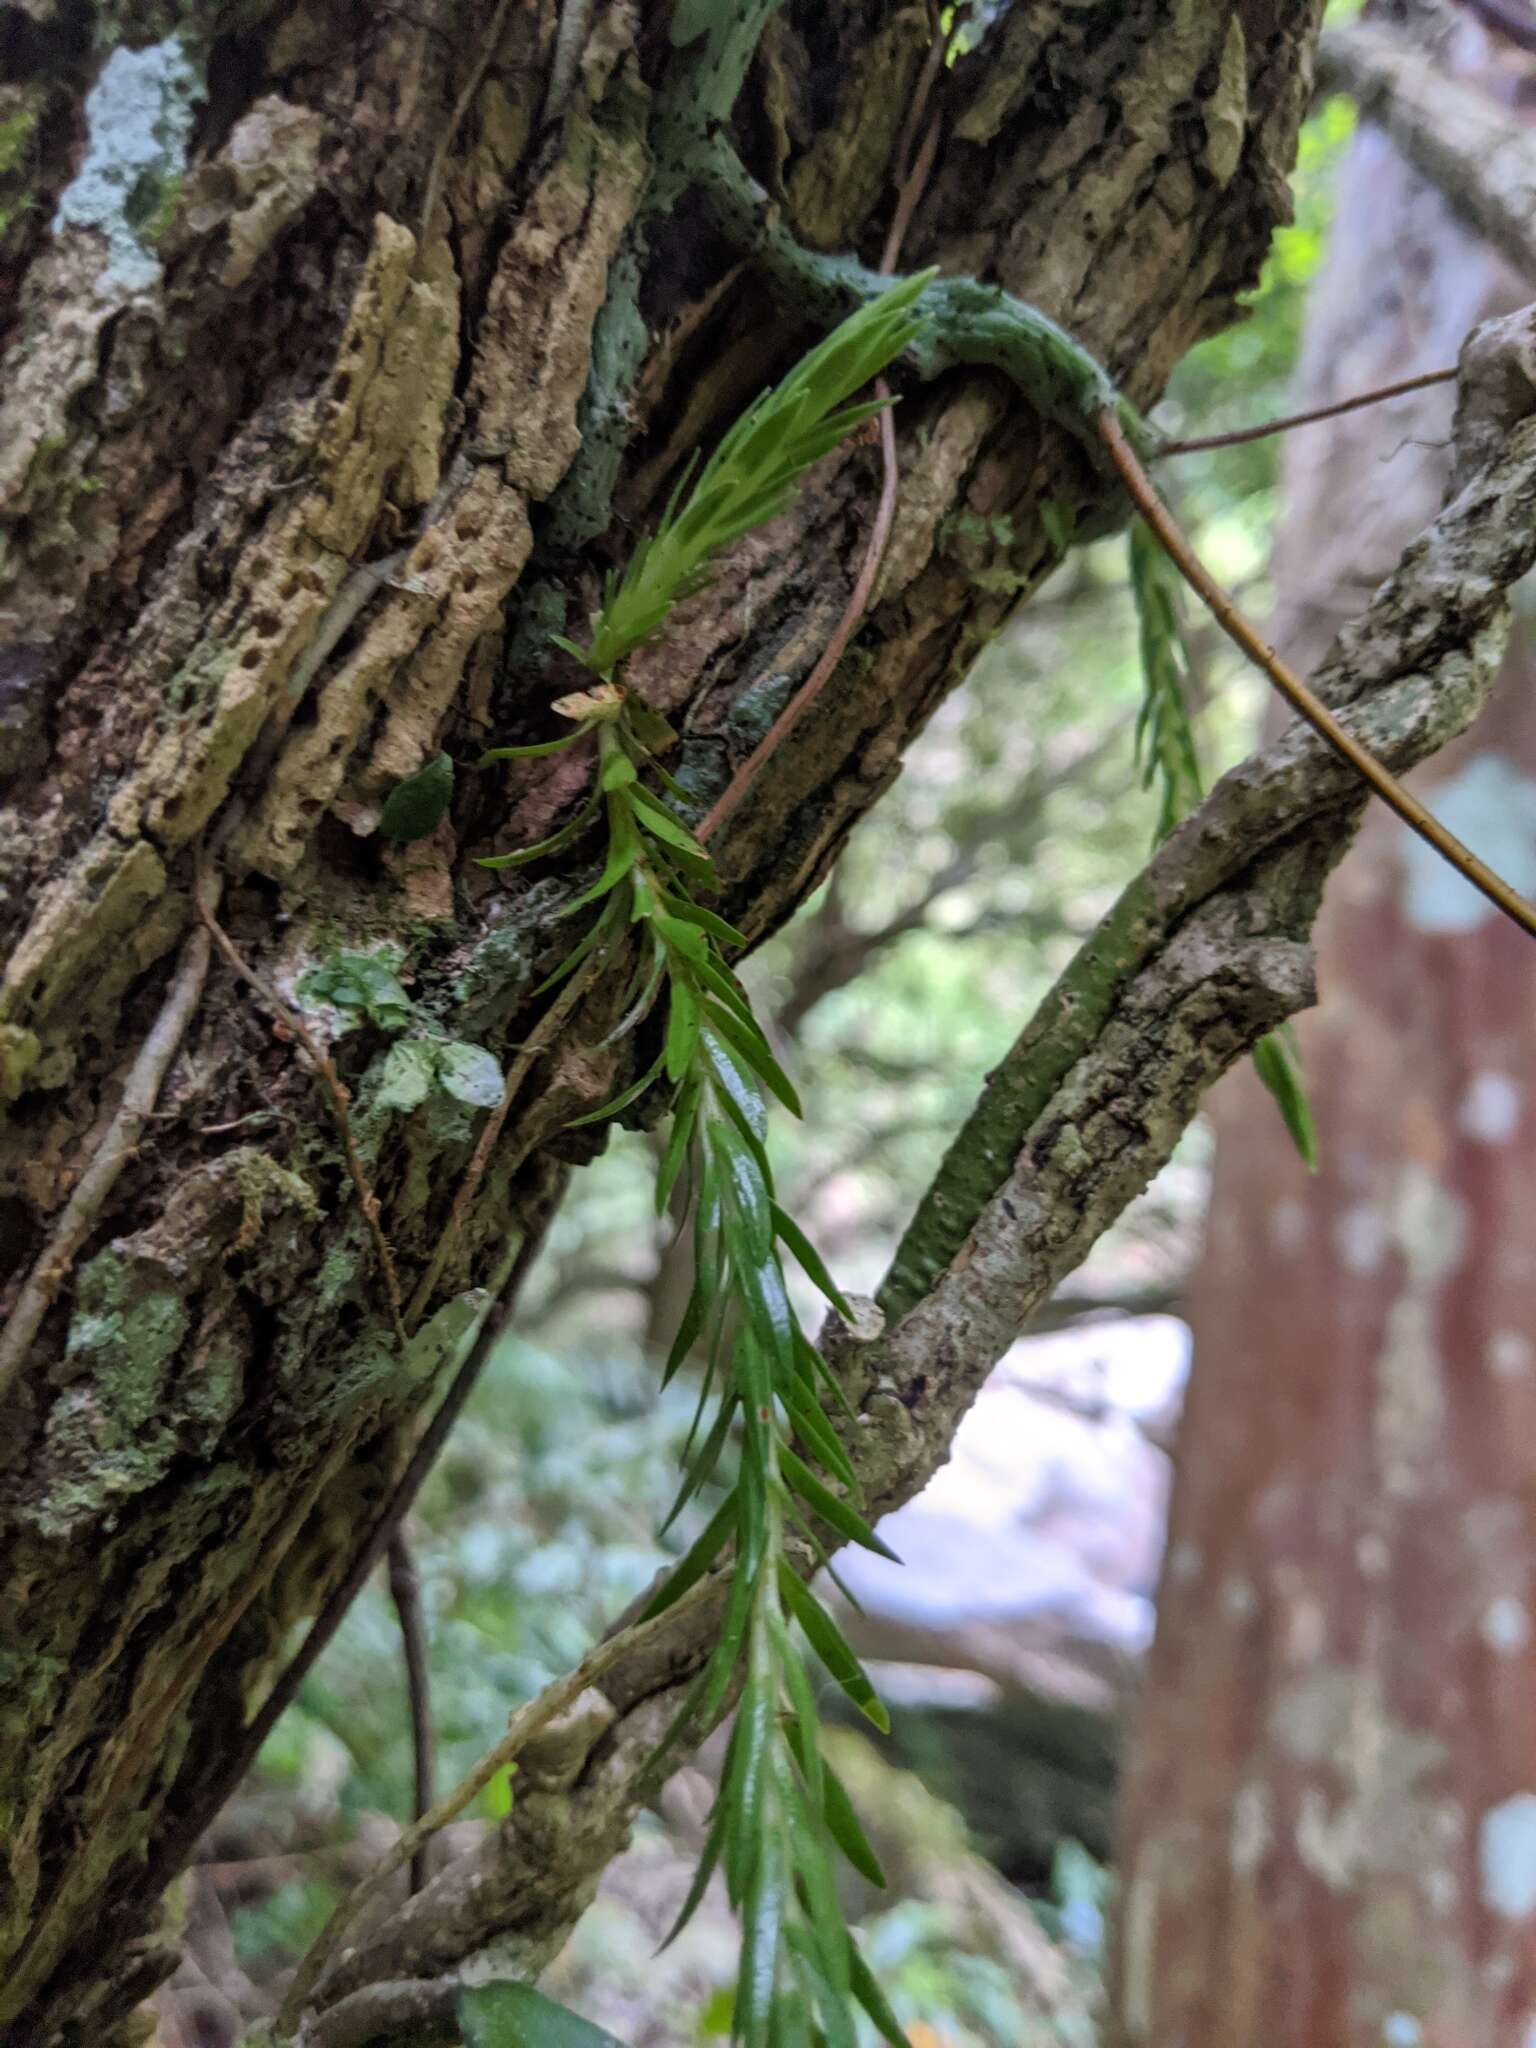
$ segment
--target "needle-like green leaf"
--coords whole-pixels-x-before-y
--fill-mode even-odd
[[[897,1563],[902,1562],[854,1509],[831,1493],[787,1446],[781,1453],[784,1474],[791,1487],[817,1515],[841,1535],[889,1561]]]
[[[823,1260],[793,1218],[776,1202],[772,1205],[776,1232],[809,1277],[844,1321],[852,1325],[856,1319],[855,1312],[835,1283]]]
[[[659,525],[608,580],[589,648],[558,640],[602,680],[554,706],[577,727],[549,743],[490,750],[485,762],[553,754],[596,730],[599,771],[579,812],[546,841],[484,863],[511,868],[564,850],[603,808],[608,837],[602,869],[563,908],[603,907],[546,987],[602,948],[639,941],[611,1041],[643,1027],[665,982],[667,1005],[660,1049],[639,1077],[577,1125],[618,1116],[663,1074],[677,1092],[655,1191],[659,1211],[671,1202],[686,1167],[696,1180],[692,1221],[695,1280],[663,1370],[668,1380],[702,1349],[707,1354],[668,1525],[699,1496],[735,1446],[733,1482],[646,1612],[659,1615],[733,1551],[727,1598],[712,1648],[662,1749],[668,1751],[684,1727],[708,1726],[737,1685],[741,1696],[705,1852],[677,1925],[686,1922],[718,1864],[743,1923],[743,1951],[733,2010],[733,2037],[747,2048],[855,2048],[853,1997],[884,2027],[878,1992],[869,1993],[841,1916],[832,1870],[835,1847],[874,1882],[880,1871],[842,1786],[820,1756],[815,1692],[791,1617],[836,1680],[878,1726],[884,1711],[833,1619],[787,1567],[786,1535],[799,1529],[825,1562],[824,1531],[891,1555],[854,1507],[825,1481],[858,1494],[855,1466],[821,1406],[823,1388],[849,1413],[848,1396],[792,1314],[779,1247],[783,1245],[845,1320],[855,1313],[803,1231],[776,1199],[767,1142],[769,1095],[798,1115],[802,1107],[727,959],[746,934],[692,897],[720,885],[708,853],[687,822],[697,801],[658,759],[676,740],[670,724],[615,675],[624,657],[661,628],[675,603],[703,585],[720,550],[787,505],[806,469],[882,406],[857,394],[914,336],[927,275],[903,281],[850,317],[734,423],[696,477],[685,470]],[[729,13],[714,0],[683,0],[674,25],[689,40]]]
[[[870,1721],[884,1733],[889,1733],[889,1718],[865,1672],[831,1616],[785,1561],[780,1567],[780,1585],[785,1602],[831,1677]]]
[[[1292,1037],[1287,1028],[1264,1037],[1256,1046],[1252,1055],[1255,1071],[1275,1100],[1298,1153],[1309,1169],[1315,1173],[1320,1165],[1317,1131]]]
[[[723,1502],[710,1522],[643,1611],[642,1620],[649,1620],[666,1611],[711,1567],[735,1531],[737,1507],[735,1496],[731,1495]]]

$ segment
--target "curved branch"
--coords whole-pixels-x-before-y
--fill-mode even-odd
[[[916,1217],[886,1295],[893,1326],[831,1331],[828,1342],[859,1414],[846,1439],[876,1514],[911,1497],[945,1458],[958,1419],[1019,1329],[1169,1155],[1208,1085],[1313,994],[1307,936],[1327,875],[1345,849],[1365,797],[1355,772],[1300,722],[1225,778],[1163,846],[1088,942],[997,1071],[968,1129],[991,1177],[981,1190],[955,1182],[949,1160]],[[601,1686],[616,1715],[566,1791],[520,1795],[510,1818],[336,1958],[319,2017],[375,1981],[441,1976],[493,1939],[533,1977],[559,1948],[655,1780],[657,1748],[718,1628],[718,1590],[615,1658]],[[1339,640],[1314,682],[1324,701],[1349,706],[1355,731],[1398,773],[1444,744],[1473,718],[1497,672],[1507,624],[1506,589],[1536,561],[1536,421],[1509,412],[1498,457],[1463,489]],[[942,1217],[954,1242],[944,1251],[929,1227]]]

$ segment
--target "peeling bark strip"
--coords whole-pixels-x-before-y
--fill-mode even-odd
[[[0,107],[31,139],[0,162],[0,771],[11,777],[0,823],[0,1313],[10,1309],[125,1105],[138,1117],[141,1057],[177,972],[200,834],[227,871],[221,921],[250,965],[333,1044],[407,1298],[429,1265],[489,1103],[476,1081],[538,1025],[528,994],[566,943],[551,927],[567,877],[506,888],[465,856],[529,841],[570,810],[588,771],[572,759],[460,780],[451,815],[427,841],[386,847],[374,828],[388,789],[433,756],[537,734],[568,676],[546,635],[575,623],[679,469],[807,340],[681,190],[635,240],[673,64],[662,3],[582,10],[516,0],[477,85],[491,9],[457,0],[340,10],[315,0],[98,4],[0,15],[19,60]],[[199,1006],[6,1394],[0,1446],[0,2029],[8,2043],[114,2042],[126,2011],[170,1966],[144,1862],[221,1767],[289,1629],[341,1575],[433,1387],[401,1362],[338,1144],[303,1062],[216,958]],[[1281,217],[1318,9],[1229,0],[1170,19],[1156,0],[1012,7],[940,85],[946,137],[906,255],[1000,283],[1065,325],[1147,404],[1186,347],[1227,321]],[[902,490],[879,598],[826,691],[718,846],[733,918],[762,935],[809,890],[1005,607],[1053,566],[1040,502],[1103,516],[1103,486],[1072,443],[984,370],[905,389],[898,417]],[[687,726],[679,772],[708,804],[813,665],[846,597],[866,528],[875,467],[858,449],[830,461],[793,514],[745,544],[635,680]],[[926,9],[894,0],[853,10],[786,0],[754,61],[733,140],[799,241],[875,263],[888,225],[893,114],[926,48]],[[611,986],[597,986],[511,1108],[433,1305],[487,1284],[511,1244],[536,1240],[580,1142],[552,1136],[616,1085]],[[582,1891],[621,1832],[629,1789],[600,1810],[563,1795],[546,1818]],[[1014,533],[978,587],[948,541],[954,511]],[[614,493],[582,498],[579,543],[564,498],[577,456],[606,439],[617,457]],[[571,1897],[538,1908],[534,1858],[519,1924],[563,1928]],[[362,957],[374,997],[323,1004]],[[626,1789],[644,1715],[628,1720],[613,1766]]]

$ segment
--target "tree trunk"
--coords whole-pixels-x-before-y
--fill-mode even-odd
[[[484,1114],[479,1083],[450,1090],[429,1046],[452,1040],[506,1062],[550,999],[530,994],[570,942],[550,883],[508,886],[469,857],[530,842],[568,812],[586,771],[569,757],[459,780],[450,817],[415,845],[387,845],[375,829],[384,795],[437,754],[550,735],[549,701],[579,679],[547,634],[580,629],[602,579],[675,484],[681,465],[813,337],[683,195],[642,228],[653,109],[678,65],[662,5],[416,0],[413,7],[15,0],[0,15],[16,81],[5,90],[0,495],[6,522],[0,722],[11,794],[0,831],[5,926],[0,1197],[14,1349],[2,1398],[0,2026],[10,2042],[101,2041],[169,1965],[144,1864],[217,1773],[289,1628],[337,1579],[433,1383],[431,1361],[400,1359],[372,1241],[309,1061],[193,918],[196,860],[224,880],[219,916],[250,970],[294,1005],[306,973],[388,945],[410,1006],[367,1015],[335,1048],[355,1138],[407,1300],[427,1270]],[[907,238],[907,260],[992,276],[1066,323],[1145,404],[1186,347],[1227,320],[1281,216],[1318,9],[1226,0],[1171,23],[1153,0],[1106,8],[1050,0],[1004,13],[940,82],[945,146]],[[989,371],[902,386],[900,506],[877,604],[829,688],[717,845],[729,915],[760,937],[800,901],[1002,612],[1001,586],[1029,590],[1055,560],[1036,508],[1092,505],[1105,488],[1074,444]],[[812,665],[847,597],[878,485],[877,454],[864,445],[827,460],[792,513],[744,543],[632,679],[686,730],[681,772],[712,794]],[[929,48],[923,5],[789,2],[769,25],[740,107],[738,143],[803,242],[876,259],[894,203],[886,171]],[[593,989],[521,1091],[429,1306],[500,1286],[536,1242],[567,1170],[603,1141],[556,1134],[623,1080],[608,982]],[[946,517],[959,506],[1010,533],[982,587],[946,549]],[[630,315],[638,368],[592,348],[603,304]]]
[[[1536,1051],[1536,952],[1383,810],[1373,808],[1319,923],[1320,1007],[1299,1033],[1323,1147],[1320,1176],[1309,1182],[1260,1087],[1245,1073],[1216,1094],[1217,1164],[1208,1241],[1192,1302],[1196,1362],[1183,1424],[1159,1621],[1132,1752],[1123,1823],[1113,2039],[1163,2048],[1527,2048],[1536,2011],[1536,1726],[1532,1610],[1536,1525],[1533,1214],[1536,1210],[1536,1126],[1527,1112]],[[1309,321],[1300,402],[1309,406],[1450,362],[1471,323],[1525,302],[1531,291],[1367,125],[1340,172],[1338,220]],[[1276,644],[1308,658],[1358,609],[1447,485],[1451,394],[1439,389],[1297,435],[1291,445]],[[1529,891],[1536,742],[1536,646],[1526,623],[1479,732],[1442,756],[1418,784],[1428,803]],[[1451,50],[1452,65],[1507,105],[1515,96],[1509,58],[1467,27]]]

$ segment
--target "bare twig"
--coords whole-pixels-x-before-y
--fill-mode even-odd
[[[449,1218],[414,1292],[406,1315],[410,1326],[414,1328],[434,1290],[514,1101],[535,1061],[549,1050],[562,1026],[592,985],[608,958],[609,946],[600,944],[589,961],[573,973],[557,998],[536,1025],[532,1037],[523,1042],[519,1056],[507,1070],[500,1101],[487,1118],[452,1204]]]
[[[885,275],[893,271],[899,258],[911,220],[931,177],[942,126],[941,118],[936,114],[928,127],[911,169],[905,172],[882,253],[880,268]]]
[[[1318,80],[1328,89],[1347,91],[1364,115],[1380,125],[1404,158],[1436,188],[1456,213],[1528,278],[1536,264],[1536,135],[1520,110],[1502,105],[1471,79],[1456,76],[1448,66],[1385,24],[1367,18],[1325,32],[1317,47]]]
[[[892,160],[895,179],[899,187],[909,181],[913,163],[913,146],[934,90],[942,73],[951,33],[944,23],[944,11],[937,0],[928,0],[930,42]],[[897,251],[904,236],[904,222],[903,236],[896,238]],[[894,252],[889,259],[893,268],[895,259]]]
[[[1461,0],[1462,5],[1520,49],[1536,54],[1536,16],[1516,0]]]
[[[34,1335],[123,1169],[134,1155],[145,1124],[153,1111],[163,1080],[201,998],[210,957],[208,933],[195,928],[186,939],[176,973],[157,1017],[133,1060],[118,1108],[23,1285],[0,1338],[0,1396],[4,1395],[19,1373]]]
[[[327,658],[382,587],[391,582],[411,551],[404,547],[380,559],[360,565],[346,577],[321,616],[304,651],[293,666],[286,688],[286,705],[289,716],[299,706]],[[270,719],[242,765],[240,778],[247,788],[261,788],[278,751],[285,729],[277,718]],[[214,836],[213,851],[230,839],[245,814],[244,803],[237,799],[226,811]]]
[[[1162,442],[1156,451],[1158,458],[1221,448],[1248,443],[1436,385],[1454,381],[1458,371],[1454,365],[1425,373],[1340,400],[1325,406],[1271,419],[1251,427],[1213,435]]]
[[[1180,1314],[1186,1298],[1187,1285],[1169,1280],[1102,1294],[1056,1292],[1031,1315],[1026,1331],[1030,1336],[1047,1334],[1087,1322]]]
[[[850,598],[826,646],[809,676],[741,766],[697,829],[696,837],[706,843],[735,811],[766,761],[774,755],[820,694],[836,668],[863,613],[876,579],[894,515],[898,475],[893,422],[889,407],[878,416],[883,467],[882,489],[863,560]],[[877,394],[890,396],[884,378],[875,380]]]
[[[498,0],[473,70],[452,109],[446,126],[436,146],[428,172],[417,230],[416,273],[422,270],[448,155],[488,72],[510,11],[511,0]]]
[[[871,597],[888,541],[895,511],[899,472],[894,426],[889,403],[878,418],[882,465],[882,488],[862,563],[846,606],[815,667],[747,759],[741,764],[698,828],[696,837],[706,843],[735,811],[761,769],[813,705],[835,671]],[[937,115],[927,130],[917,158],[904,181],[882,255],[881,272],[887,274],[895,267],[905,232],[932,171],[941,125]],[[875,381],[876,394],[888,401],[891,393],[884,377]]]
[[[217,1778],[183,1808],[176,1829],[155,1844],[142,1882],[163,1890],[173,1879],[230,1794],[254,1762],[268,1735],[293,1699],[380,1559],[434,1462],[505,1327],[507,1312],[500,1304],[521,1279],[535,1247],[527,1241],[506,1261],[492,1288],[498,1298],[411,1455],[382,1512],[339,1581],[324,1601],[304,1640],[236,1742],[223,1756]]]
[[[374,1983],[350,1994],[315,2022],[307,2037],[307,2048],[362,2048],[381,2040],[418,2039],[423,2025],[438,2022],[450,2029],[458,1987],[451,1979],[436,1978]]]
[[[278,2034],[292,2033],[302,2016],[314,1991],[322,1985],[326,1964],[360,1911],[431,1836],[458,1817],[502,1769],[512,1765],[535,1736],[617,1663],[628,1658],[719,1590],[718,1572],[698,1581],[663,1613],[623,1629],[596,1644],[574,1668],[511,1714],[505,1734],[455,1787],[393,1844],[368,1875],[342,1900],[297,1970],[278,2020]]]
[[[206,873],[201,866],[195,900],[198,913],[213,942],[234,973],[250,987],[304,1051],[326,1095],[342,1145],[346,1165],[373,1242],[397,1340],[403,1349],[407,1341],[399,1283],[392,1252],[382,1228],[380,1204],[356,1147],[348,1110],[350,1095],[329,1056],[296,1010],[262,977],[249,966],[217,918],[205,892]]]
[[[418,1821],[433,1803],[435,1749],[425,1626],[418,1575],[410,1549],[402,1530],[397,1527],[388,1545],[389,1584],[400,1633],[406,1669],[413,1748],[413,1791],[412,1822]],[[410,1864],[409,1887],[412,1893],[421,1890],[430,1876],[430,1850],[424,1842]]]
[[[1485,897],[1528,934],[1536,938],[1536,910],[1428,811],[1352,734],[1263,640],[1201,563],[1156,492],[1111,410],[1099,413],[1099,429],[1131,499],[1179,571],[1235,644],[1267,677],[1292,708],[1350,765],[1397,815]]]

